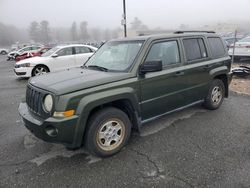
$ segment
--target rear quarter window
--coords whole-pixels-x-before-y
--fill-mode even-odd
[[[209,36],[208,41],[211,51],[213,57],[222,57],[224,56],[226,51],[225,52],[225,48],[222,41],[219,37],[210,37]]]

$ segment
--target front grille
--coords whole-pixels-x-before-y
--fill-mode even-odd
[[[31,111],[36,114],[40,116],[45,116],[49,115],[43,110],[43,100],[46,93],[36,89],[28,85],[27,87],[26,94],[26,102],[30,110]]]

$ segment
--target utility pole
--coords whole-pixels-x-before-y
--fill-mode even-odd
[[[237,30],[235,30],[234,39],[233,47],[233,51],[232,55],[231,64],[235,63],[234,62],[234,58],[235,48],[236,39],[237,35]]]
[[[122,17],[122,22],[121,22],[124,27],[124,37],[127,37],[127,33],[126,18],[126,4],[125,0],[123,0],[123,17],[122,15],[123,19]]]

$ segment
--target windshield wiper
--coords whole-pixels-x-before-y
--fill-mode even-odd
[[[90,68],[91,68],[103,71],[107,72],[109,70],[107,68],[96,65],[90,65],[85,67]]]

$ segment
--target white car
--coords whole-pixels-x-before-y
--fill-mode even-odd
[[[235,43],[235,48],[234,55],[236,58],[249,57],[250,57],[250,36],[246,37],[242,39]],[[228,52],[231,57],[233,54],[233,43],[230,47]]]
[[[28,77],[37,76],[45,73],[59,71],[64,70],[75,67],[79,67],[82,66],[97,49],[97,48],[87,45],[68,45],[64,46],[58,46],[53,48],[45,53],[40,57],[37,57],[25,59],[20,61],[15,64],[14,73],[19,77]]]
[[[35,52],[39,50],[39,49],[43,47],[41,46],[27,46],[25,47],[15,51],[10,51],[12,52],[8,53],[7,60],[15,60],[15,58],[17,55],[21,55],[26,52],[31,52],[29,53],[34,52]]]

